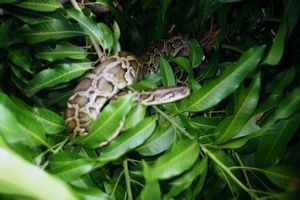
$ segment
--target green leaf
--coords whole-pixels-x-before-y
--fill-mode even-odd
[[[166,150],[174,143],[175,139],[175,132],[173,126],[170,125],[172,124],[167,124],[166,126],[164,123],[164,126],[157,126],[154,132],[146,141],[142,146],[137,149],[137,150],[141,155],[146,156],[151,156],[156,155]]]
[[[29,51],[23,48],[13,48],[9,50],[8,55],[9,60],[16,65],[20,67],[26,71],[30,73],[32,72],[30,68],[31,67],[32,59],[30,53],[29,55]]]
[[[47,134],[56,134],[61,132],[65,129],[63,117],[58,115],[50,110],[43,108],[35,108],[34,110],[36,114],[36,116],[38,120],[41,124],[45,130]]]
[[[65,38],[70,38],[76,36],[81,36],[86,34],[85,32],[81,30],[79,26],[77,24],[73,24],[67,21],[54,19],[49,19],[51,20],[44,20],[41,22],[37,24],[28,26],[29,25],[24,25],[24,26],[20,28],[16,34],[16,37],[21,39],[27,43],[35,43],[42,42],[50,40],[57,40]]]
[[[261,82],[261,76],[259,72],[253,79],[252,83],[251,84],[248,89],[247,89],[241,94],[242,98],[239,103],[240,103],[238,110],[235,112],[234,116],[230,117],[227,118],[220,123],[217,128],[217,132],[219,133],[217,136],[215,143],[218,144],[224,143],[231,139],[231,138],[239,133],[243,127],[251,117],[253,112],[257,105],[260,90]],[[229,122],[226,121],[229,119]]]
[[[66,11],[68,16],[73,19],[76,20],[86,33],[88,35],[96,41],[96,43],[101,45],[104,49],[111,49],[113,44],[113,37],[112,33],[108,27],[105,24],[101,23],[98,24],[94,21],[88,17],[86,16],[81,12],[77,10],[73,9],[69,9],[67,10]]]
[[[155,180],[156,179],[167,179],[173,177],[182,173],[190,168],[198,158],[200,149],[199,146],[198,142],[194,140],[190,140],[186,139],[186,140],[177,141],[171,151],[168,152],[159,157],[158,159],[150,169],[150,174],[151,179]]]
[[[287,16],[285,12],[284,15],[280,21],[281,21],[281,23],[278,31],[276,35],[271,48],[268,54],[263,63],[263,64],[272,65],[276,65],[279,63],[284,52],[285,47],[284,49],[285,42],[287,35]]]
[[[188,44],[189,52],[189,60],[191,61],[191,65],[193,69],[194,68],[201,64],[203,58],[203,54],[204,54],[203,50],[200,46],[198,41],[195,39],[191,39],[193,40],[190,40]]]
[[[89,133],[86,137],[77,138],[76,143],[79,143],[84,144],[91,148],[97,148],[103,142],[113,139],[116,135],[113,134],[117,134],[120,132],[115,133],[115,131],[119,129],[122,122],[124,118],[131,108],[132,106],[132,95],[127,95],[123,97],[122,97],[116,101],[111,102],[101,111],[100,115],[96,120],[96,121],[92,123]]]
[[[185,110],[194,112],[198,111],[202,111],[207,109],[217,104],[234,91],[239,85],[248,75],[251,72],[255,69],[261,58],[263,53],[263,47],[255,47],[250,49],[242,55],[238,61],[230,66],[220,77],[203,85],[203,87],[198,90],[193,92],[188,98],[182,101],[180,107],[182,111],[186,111]]]
[[[49,12],[54,11],[60,8],[62,8],[62,6],[58,0],[42,0],[44,1],[36,0],[26,0],[19,2],[15,5],[18,7],[19,7],[35,11],[44,12]]]
[[[192,67],[191,69],[191,64],[190,60],[185,57],[177,56],[178,57],[171,58],[171,60],[169,61],[173,62],[177,64],[184,69],[187,73],[191,74],[192,72],[191,73]]]
[[[0,192],[6,194],[27,196],[36,199],[43,199],[47,200],[60,199],[64,199],[75,200],[77,199],[74,195],[69,187],[65,183],[58,179],[50,175],[38,167],[33,165],[22,158],[18,155],[8,150],[9,149],[0,148],[0,172]],[[49,192],[49,188],[51,188],[51,192]]]
[[[146,182],[146,184],[141,193],[138,199],[141,200],[148,200],[161,199],[161,193],[159,183],[158,181],[152,181],[150,182]]]
[[[146,107],[141,104],[136,105],[133,109],[129,111],[128,115],[126,116],[126,120],[124,126],[122,130],[124,131],[135,126],[136,125],[141,121],[144,119],[146,112]]]
[[[90,200],[111,200],[111,199],[108,194],[105,193],[98,188],[89,186],[90,187],[84,188],[80,188],[78,187],[74,188],[74,193],[83,199]]]
[[[8,143],[15,143],[23,140],[26,139],[25,134],[23,134],[19,128],[17,119],[15,117],[7,107],[1,102],[0,103],[0,114],[1,112],[0,119],[0,136]]]
[[[37,53],[35,55],[37,58],[47,60],[51,62],[56,60],[64,58],[79,59],[85,59],[88,55],[89,53],[84,50],[84,48],[73,45],[69,43],[64,43],[60,44],[57,44],[55,48],[53,49],[49,46],[48,46],[38,49]]]
[[[204,157],[204,159],[196,162],[192,169],[185,174],[175,180],[171,182],[171,188],[167,195],[169,197],[175,197],[182,192],[192,185],[193,181],[207,169],[208,165],[208,161],[207,157]]]
[[[167,60],[161,57],[160,60],[160,70],[162,78],[163,85],[166,87],[169,86],[174,86],[176,85],[175,80],[174,74],[172,69],[170,65]]]
[[[257,151],[255,155],[256,157],[257,165],[265,167],[267,166],[271,166],[279,162],[281,159],[285,151],[289,141],[292,137],[297,129],[299,125],[300,118],[300,114],[298,113],[296,114],[290,118],[283,120],[281,120],[267,128],[263,135],[260,138]]]
[[[278,165],[267,168],[266,170],[263,170],[264,173],[268,178],[271,181],[277,186],[286,190],[294,190],[298,189],[297,183],[300,183],[300,179],[298,176],[298,169],[299,168],[290,166],[284,165]]]
[[[91,171],[95,167],[96,163],[95,161],[86,159],[78,159],[70,162],[66,162],[66,163],[59,166],[48,171],[50,173],[64,180],[65,181],[69,181],[77,179],[83,175]]]
[[[124,132],[110,143],[106,148],[104,148],[100,155],[100,161],[114,160],[117,159],[124,154],[133,149],[139,146],[144,143],[144,142],[152,133],[155,128],[156,124],[156,117],[147,117],[149,118],[145,118],[139,123],[134,127]]]
[[[25,89],[26,94],[30,96],[41,90],[45,88],[48,88],[57,85],[61,83],[69,82],[69,81],[78,77],[84,74],[87,70],[91,69],[91,67],[90,63],[72,63],[70,64],[58,64],[51,69],[46,69],[38,73],[28,84],[28,85]]]
[[[289,117],[294,113],[300,108],[300,87],[296,87],[298,88],[293,89],[287,97],[280,102],[276,111],[274,118],[275,120],[284,119]]]

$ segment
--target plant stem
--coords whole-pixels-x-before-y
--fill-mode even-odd
[[[193,136],[186,131],[185,132],[184,128],[180,127],[173,119],[162,111],[156,106],[153,106],[153,108],[165,118],[176,128],[181,132],[187,137],[190,139],[192,139],[195,137]]]
[[[250,190],[239,180],[238,179],[230,170],[227,166],[222,163],[214,154],[203,146],[201,146],[202,151],[210,157],[224,172],[226,172],[230,178],[246,192],[252,197],[255,199],[259,199],[257,195]]]
[[[130,179],[128,168],[128,164],[126,158],[123,162],[123,165],[125,177],[126,185],[127,189],[128,197],[129,200],[133,200],[132,192],[131,188]]]

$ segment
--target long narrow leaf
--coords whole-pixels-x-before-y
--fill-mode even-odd
[[[191,112],[201,111],[205,110],[217,104],[234,91],[239,85],[248,75],[251,72],[255,69],[261,58],[263,53],[263,47],[254,47],[245,52],[236,63],[235,63],[226,71],[218,78],[208,83],[198,90],[193,92],[188,99],[182,101],[181,108],[182,111],[193,111]]]

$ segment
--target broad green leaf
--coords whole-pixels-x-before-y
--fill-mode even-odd
[[[146,182],[146,184],[141,193],[138,199],[141,200],[147,200],[162,199],[160,198],[161,194],[159,183],[158,181],[152,181],[150,182]]]
[[[36,114],[37,119],[41,124],[45,130],[47,134],[56,134],[62,132],[65,128],[64,123],[64,119],[60,116],[53,112],[47,109],[43,108],[35,108],[34,110]]]
[[[49,170],[49,174],[50,173],[64,180],[65,181],[69,181],[77,179],[83,175],[88,173],[89,172],[93,169],[94,169],[96,162],[92,160],[84,159],[78,159],[70,162],[66,162],[66,164],[60,166]]]
[[[185,57],[176,56],[178,57],[171,58],[171,60],[170,61],[175,63],[177,64],[184,69],[187,73],[191,73],[191,64],[190,60]]]
[[[144,119],[146,112],[146,107],[141,104],[139,104],[136,106],[131,110],[130,111],[126,117],[126,120],[124,126],[122,130],[124,131],[135,126],[136,125],[141,121]]]
[[[298,110],[299,110],[300,106],[300,87],[296,87],[298,88],[293,89],[287,97],[280,102],[276,111],[274,118],[275,120],[284,119],[289,117]]]
[[[190,140],[186,139],[187,140],[183,140],[177,141],[171,151],[168,152],[159,157],[152,167],[150,169],[150,175],[153,180],[156,179],[167,179],[173,177],[182,173],[189,169],[194,163],[197,159],[199,155],[200,148],[198,142],[194,140]]]
[[[44,1],[36,0],[26,0],[19,2],[16,4],[14,4],[18,7],[19,7],[35,11],[44,12],[49,12],[54,11],[62,7],[61,3],[57,0],[42,0]]]
[[[190,120],[190,123],[191,127],[196,128],[194,129],[199,129],[199,128],[207,130],[210,129],[215,129],[220,122],[220,119],[218,118],[208,117],[204,117],[200,116],[202,117],[196,117]]]
[[[164,0],[160,2],[160,4],[158,12],[156,21],[156,25],[154,29],[155,30],[154,35],[155,35],[155,39],[160,39],[165,31],[166,26],[167,22],[167,16],[166,18],[167,12],[167,11],[172,1],[170,0]]]
[[[127,95],[115,101],[109,103],[101,112],[99,116],[93,124],[92,124],[88,135],[84,137],[78,138],[77,138],[76,142],[79,143],[84,144],[89,147],[92,148],[97,148],[102,142],[113,139],[116,135],[113,135],[119,133],[118,129],[123,127],[120,127],[124,118],[131,108],[132,106],[132,95]],[[117,133],[114,132],[117,131]]]
[[[146,141],[142,146],[137,149],[137,150],[141,155],[146,156],[151,156],[156,155],[166,150],[167,149],[174,143],[175,139],[175,132],[173,126],[172,126],[169,124],[165,125],[167,126],[157,126],[154,132]]]
[[[256,157],[257,165],[265,167],[274,165],[280,161],[285,151],[289,141],[292,137],[299,126],[300,116],[299,112],[298,112],[290,118],[283,120],[278,121],[267,128],[267,129],[261,137],[260,137],[257,151],[255,155]]]
[[[169,197],[175,197],[182,192],[192,185],[193,181],[207,169],[208,165],[208,161],[207,157],[204,157],[204,159],[200,161],[197,161],[190,171],[189,171],[185,174],[175,180],[171,182],[171,188],[167,195]]]
[[[239,107],[232,117],[229,117],[224,120],[218,125],[217,130],[218,134],[215,143],[218,144],[224,143],[226,142],[239,133],[244,126],[250,118],[256,107],[258,102],[259,95],[261,83],[261,77],[259,72],[254,78],[251,84],[241,95],[241,99],[239,103]],[[229,119],[229,123],[225,120]]]
[[[99,44],[105,49],[111,49],[113,44],[113,37],[112,33],[106,25],[102,23],[98,24],[94,21],[88,17],[86,16],[81,12],[77,10],[73,9],[70,9],[66,10],[68,16],[73,19],[77,21],[81,27],[85,30],[86,34],[88,35],[95,40],[97,44]]]
[[[285,47],[284,49],[285,42],[287,35],[287,15],[285,12],[284,15],[280,21],[281,21],[278,31],[274,39],[273,43],[269,52],[263,63],[264,64],[273,65],[277,65],[280,61],[284,52]]]
[[[60,44],[57,44],[55,48],[53,49],[49,46],[44,47],[39,49],[35,55],[37,58],[47,60],[51,62],[52,61],[64,58],[79,59],[85,59],[88,55],[89,53],[84,50],[84,48],[77,46],[74,45],[70,43],[64,43]]]
[[[193,92],[187,99],[182,101],[181,108],[182,111],[190,111],[194,112],[198,111],[202,111],[216,105],[234,91],[239,85],[248,75],[250,73],[256,68],[262,56],[263,52],[263,47],[253,47],[244,53],[237,62],[233,64],[218,78],[205,84],[204,84],[202,88],[198,90]]]
[[[28,26],[29,25],[24,25],[24,26],[20,28],[16,34],[16,37],[21,39],[27,43],[35,43],[42,42],[50,40],[56,40],[66,38],[70,38],[76,36],[82,36],[86,34],[85,32],[81,30],[79,26],[77,24],[73,24],[67,21],[59,20],[55,19],[51,19],[49,20],[45,20],[37,24]]]
[[[8,55],[9,60],[16,65],[20,67],[26,71],[30,73],[32,72],[30,68],[31,66],[32,60],[31,56],[27,50],[23,48],[13,48],[9,50]]]
[[[26,135],[22,133],[20,129],[19,128],[17,119],[15,117],[7,107],[1,102],[0,103],[0,114],[1,112],[0,119],[0,136],[8,143],[15,143],[23,140],[26,139]]]
[[[191,65],[193,69],[194,68],[201,64],[203,57],[203,53],[204,53],[202,48],[200,47],[199,42],[195,39],[191,39],[193,40],[190,40],[188,44],[189,52],[189,60],[191,61]]]
[[[172,69],[170,65],[166,59],[162,58],[160,58],[160,70],[162,78],[163,85],[166,87],[170,86],[174,86],[176,85],[175,80],[174,74]]]
[[[27,140],[23,141],[25,143],[31,146],[34,146],[43,145],[49,148],[50,148],[50,145],[46,142],[45,131],[35,117],[30,107],[23,102],[19,99],[15,97],[12,97],[12,101],[10,109],[13,113],[18,113],[14,116],[17,118],[19,126],[19,127],[23,133],[27,135]]]
[[[77,187],[74,188],[74,193],[83,199],[90,200],[111,200],[111,197],[110,199],[109,195],[102,191],[98,188],[89,186],[90,187],[85,188],[81,188]]]
[[[104,148],[99,157],[100,161],[113,160],[117,159],[118,158],[127,152],[139,146],[144,143],[144,142],[152,133],[155,128],[156,124],[156,117],[147,117],[149,118],[145,118],[139,123],[134,127],[124,132],[110,143],[106,148]]]
[[[298,188],[297,184],[300,183],[300,179],[298,175],[298,169],[299,168],[285,165],[276,165],[263,170],[264,173],[269,179],[271,181],[276,185],[281,188],[288,190],[295,190]]]
[[[78,77],[84,74],[87,70],[91,69],[90,63],[78,63],[74,64],[58,64],[51,69],[46,69],[40,72],[29,82],[27,87],[25,89],[26,94],[30,96],[41,90],[45,88],[48,88],[57,85],[61,83],[69,82],[69,81]]]
[[[217,0],[221,3],[230,3],[243,1],[245,0]]]
[[[60,199],[76,200],[77,199],[74,195],[69,187],[65,183],[58,179],[50,175],[41,169],[35,166],[28,162],[18,155],[8,150],[9,149],[0,148],[0,172],[0,192],[5,194],[18,195],[30,197],[36,199],[43,199],[47,200]],[[51,192],[48,191],[51,187]]]

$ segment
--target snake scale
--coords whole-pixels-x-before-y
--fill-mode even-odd
[[[65,113],[65,123],[68,130],[74,135],[78,135],[82,136],[87,135],[91,124],[97,117],[106,103],[127,86],[142,79],[150,74],[159,70],[160,57],[183,55],[188,55],[187,40],[181,36],[174,36],[168,39],[162,40],[158,43],[150,48],[147,52],[138,57],[128,52],[122,51],[106,57],[105,59],[81,80],[72,93],[68,100],[67,107]],[[185,86],[178,86],[180,87],[165,88],[157,90],[141,92],[139,94],[139,101],[147,105],[152,105],[176,101],[189,95],[189,88]]]

